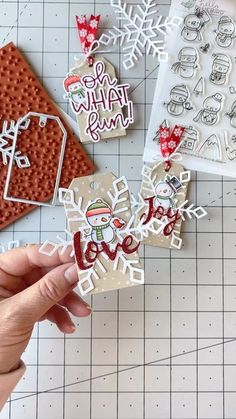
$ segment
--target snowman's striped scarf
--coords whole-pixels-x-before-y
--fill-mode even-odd
[[[100,226],[93,226],[93,230],[96,231],[96,237],[98,241],[102,241],[104,239],[103,234],[103,230],[107,228],[109,225],[110,227],[110,223],[108,222],[107,224]]]

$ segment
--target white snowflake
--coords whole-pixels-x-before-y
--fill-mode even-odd
[[[12,240],[14,241],[10,241],[4,245],[5,244],[0,243],[0,253],[3,253],[14,248],[16,248],[20,247],[20,241],[18,240]]]
[[[39,252],[45,255],[50,256],[51,256],[57,252],[59,252],[62,256],[68,248],[70,251],[70,256],[72,257],[74,256],[73,243],[73,235],[67,230],[65,230],[65,233],[69,235],[70,240],[66,240],[59,235],[55,236],[58,240],[58,242],[53,242],[49,240],[47,240],[43,243],[39,249]]]
[[[80,36],[84,38],[84,36],[85,38],[87,34],[87,30],[85,29],[81,29],[79,33],[80,33]]]
[[[169,142],[169,148],[171,149],[175,149],[176,147],[176,142],[172,140],[172,141]]]
[[[89,34],[87,37],[87,41],[91,43],[92,42],[93,42],[95,38],[93,34]]]
[[[190,219],[192,219],[194,217],[198,219],[200,219],[205,216],[207,215],[207,214],[206,210],[202,207],[201,206],[195,207],[194,204],[190,204],[189,206],[189,202],[190,201],[186,200],[177,208],[180,214],[183,221],[187,220],[186,219],[185,216],[186,216]]]
[[[157,56],[160,61],[168,61],[168,55],[164,48],[164,35],[173,27],[179,26],[182,23],[183,19],[178,17],[165,17],[157,15],[156,3],[152,0],[142,0],[141,4],[135,6],[124,3],[122,4],[121,0],[111,0],[111,5],[115,10],[118,21],[123,21],[124,24],[122,30],[115,26],[106,33],[102,34],[99,40],[104,45],[115,44],[119,42],[122,47],[123,45],[124,57],[123,66],[127,69],[133,67],[140,56],[144,55],[145,49],[147,54],[151,53],[153,57]]]
[[[98,24],[98,22],[94,19],[90,21],[90,27],[94,29],[97,28]]]
[[[13,149],[13,143],[17,126],[17,124],[13,121],[10,122],[4,121],[1,134],[0,132],[0,152],[2,156],[3,165],[7,165],[11,157]],[[14,155],[14,160],[19,168],[25,168],[30,167],[30,161],[26,155],[22,155],[20,151],[15,148]],[[22,130],[27,130],[31,120],[26,120],[22,123],[18,122],[18,134],[19,136]]]
[[[178,137],[180,137],[182,134],[183,130],[179,127],[177,127],[176,129],[175,127],[173,134]]]

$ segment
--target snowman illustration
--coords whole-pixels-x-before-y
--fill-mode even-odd
[[[210,82],[211,82],[216,85],[222,85],[226,83],[227,76],[231,68],[231,61],[229,57],[227,55],[223,54],[213,54],[214,59],[213,62],[212,67],[212,71],[209,78]]]
[[[154,204],[156,207],[160,206],[166,210],[171,209],[169,208],[174,208],[175,204],[174,197],[182,186],[182,184],[176,176],[172,176],[166,175],[165,179],[159,182],[155,188],[155,199]]]
[[[80,104],[86,101],[86,94],[85,89],[83,86],[80,76],[79,76],[75,74],[69,74],[64,81],[64,88],[66,92],[66,97],[70,100],[76,104]]]
[[[193,120],[197,123],[200,119],[203,124],[208,125],[213,125],[217,123],[219,119],[219,114],[222,109],[223,105],[223,97],[224,96],[219,93],[217,93],[213,95],[208,97],[204,100],[203,107]]]
[[[178,61],[172,65],[171,70],[175,73],[180,75],[181,77],[186,78],[191,78],[193,77],[198,66],[197,64],[198,56],[196,49],[191,47],[183,47],[179,52],[178,57]]]
[[[97,199],[97,200],[91,203],[88,207],[85,213],[86,218],[87,222],[91,229],[90,235],[92,240],[96,243],[106,242],[107,243],[111,243],[115,238],[115,230],[124,227],[125,223],[124,221],[118,218],[113,218],[111,209],[108,204],[101,199]]]
[[[184,85],[177,85],[172,88],[170,92],[170,100],[168,103],[164,103],[165,106],[167,106],[167,110],[169,114],[176,116],[182,115],[184,111],[185,110],[189,110],[193,109],[193,108],[188,100],[190,96],[189,92],[186,86]]]
[[[184,26],[182,30],[181,34],[184,40],[189,42],[196,41],[202,41],[202,34],[201,32],[203,28],[210,20],[210,18],[207,12],[199,9],[198,7],[195,12],[190,14],[185,17],[184,22]]]
[[[218,28],[216,31],[217,36],[216,37],[216,42],[219,47],[226,48],[230,47],[232,44],[233,40],[236,36],[236,27],[235,23],[231,17],[223,15],[220,19],[218,23]]]
[[[236,128],[236,101],[234,101],[233,105],[232,103],[231,111],[225,114],[230,118],[230,123],[233,128]]]

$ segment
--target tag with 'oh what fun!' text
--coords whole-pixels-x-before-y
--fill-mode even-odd
[[[64,88],[66,92],[66,96],[70,103],[72,109],[76,116],[80,134],[80,141],[84,143],[93,142],[97,142],[103,139],[107,139],[124,136],[126,135],[126,128],[134,121],[133,116],[133,103],[128,97],[129,84],[119,84],[112,64],[102,57],[95,57],[91,67],[87,61],[76,61],[76,65],[64,80]]]

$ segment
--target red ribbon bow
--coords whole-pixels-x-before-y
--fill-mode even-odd
[[[86,19],[86,15],[81,15],[83,16],[76,16],[77,29],[78,29],[79,36],[83,51],[87,55],[89,51],[91,47],[91,46],[96,39],[97,33],[100,17],[100,15],[92,15],[87,23]],[[92,65],[93,63],[93,58],[89,56],[89,64]]]
[[[184,132],[185,128],[178,125],[176,125],[171,134],[170,129],[169,127],[163,127],[161,126],[159,131],[160,135],[160,150],[162,155],[165,159],[171,156],[176,150],[180,144],[182,136]],[[169,160],[167,160],[166,169],[169,170],[171,166]]]

